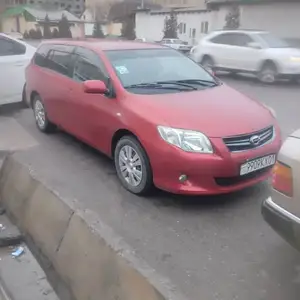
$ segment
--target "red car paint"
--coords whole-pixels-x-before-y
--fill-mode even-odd
[[[105,54],[105,50],[126,49],[156,49],[162,46],[135,42],[51,41],[47,44],[64,44],[83,47],[94,51],[102,60],[113,83],[115,90],[115,99],[108,99],[105,95],[85,93],[82,84],[62,75],[40,67],[31,62],[26,71],[26,93],[29,103],[34,93],[38,93],[43,99],[50,120],[81,140],[109,156],[113,155],[113,139],[116,133],[126,131],[136,136],[145,150],[149,158],[153,173],[153,181],[156,187],[175,193],[190,194],[217,194],[226,193],[242,189],[264,180],[270,176],[270,169],[255,176],[239,180],[239,166],[249,160],[269,154],[277,154],[281,145],[280,131],[277,122],[268,109],[259,103],[250,99],[224,84],[213,88],[183,93],[175,93],[148,95],[136,94],[131,93],[123,87],[114,69]],[[210,139],[214,150],[214,154],[207,154],[186,152],[164,141],[159,134],[157,129],[157,125],[200,131]],[[275,130],[275,137],[266,145],[250,150],[238,152],[230,152],[223,140],[224,137],[236,136],[253,133],[273,125]],[[186,174],[189,178],[184,183],[178,180],[180,174]],[[225,185],[218,183],[218,178],[227,178],[229,183]]]

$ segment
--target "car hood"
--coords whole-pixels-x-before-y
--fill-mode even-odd
[[[300,50],[295,48],[269,48],[268,51],[273,54],[285,56],[294,56],[299,57],[300,55]]]
[[[205,89],[200,91],[158,95],[139,95],[137,100],[142,111],[141,113],[157,125],[163,125],[177,128],[201,131],[209,137],[220,137],[244,134],[260,130],[274,123],[274,119],[269,110],[259,103],[249,98],[229,87],[225,85],[222,85],[217,87]]]

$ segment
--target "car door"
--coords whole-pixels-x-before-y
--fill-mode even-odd
[[[232,54],[231,59],[233,60],[231,64],[235,66],[235,69],[246,71],[255,71],[257,66],[257,61],[260,61],[259,57],[260,57],[262,50],[258,48],[254,48],[252,45],[256,44],[256,46],[260,45],[254,41],[252,37],[248,34],[244,33],[235,33],[232,43]]]
[[[69,124],[70,123],[68,115],[68,99],[71,85],[73,82],[71,78],[72,74],[72,53],[75,47],[68,45],[52,45],[47,55],[45,65],[39,73],[40,77],[40,85],[37,87],[44,102],[48,115],[49,119],[69,132],[72,129]]]
[[[25,69],[29,62],[30,58],[26,56],[26,47],[25,45],[7,37],[0,35],[0,100],[0,104],[10,103],[15,102],[21,101],[21,97],[24,84],[25,80]]]
[[[84,92],[83,86],[83,82],[87,80],[102,80],[108,87],[109,75],[101,59],[97,53],[89,49],[82,47],[77,47],[75,50],[75,56],[72,80],[73,80],[68,98],[68,116],[71,123],[72,121],[72,130],[77,137],[94,147],[106,153],[110,147],[111,138],[116,129],[114,126],[118,111],[118,103],[115,98],[110,97],[109,95],[95,94],[89,94]]]
[[[216,66],[217,67],[221,69],[235,69],[236,67],[236,63],[235,65],[233,50],[234,48],[233,44],[234,40],[234,33],[230,33],[226,32],[225,33],[221,33],[211,39],[210,39],[208,43],[206,43],[206,52],[208,52],[204,54],[210,55],[213,59]]]

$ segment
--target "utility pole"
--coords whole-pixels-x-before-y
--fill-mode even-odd
[[[141,8],[144,9],[144,0],[141,0]]]

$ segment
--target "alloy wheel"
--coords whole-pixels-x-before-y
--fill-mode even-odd
[[[46,125],[46,118],[44,106],[42,102],[38,99],[35,102],[34,109],[34,113],[37,124],[40,129],[44,129]]]
[[[141,183],[143,176],[143,168],[141,159],[139,155],[136,150],[132,147],[128,145],[125,145],[120,149],[118,161],[121,174],[126,182],[130,185],[134,187],[136,187]]]

